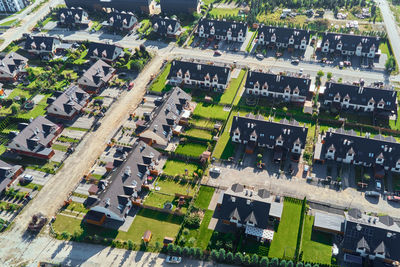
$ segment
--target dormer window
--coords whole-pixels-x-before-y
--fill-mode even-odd
[[[336,48],[338,49],[336,50],[341,50],[342,48],[342,44],[340,43],[338,43]]]
[[[382,157],[378,157],[376,160],[376,163],[383,163],[384,159]]]
[[[254,89],[259,89],[259,82],[257,81],[254,85]]]
[[[276,40],[276,36],[274,33],[271,37],[271,42],[275,42]]]
[[[294,38],[290,38],[289,40],[289,44],[294,44]]]
[[[379,108],[383,108],[384,106],[384,102],[379,102],[381,103],[378,103],[377,107]]]
[[[213,26],[210,30],[210,34],[214,35],[215,33],[215,29]]]

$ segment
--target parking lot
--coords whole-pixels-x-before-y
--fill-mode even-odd
[[[20,177],[24,177],[26,175],[32,175],[33,177],[32,183],[34,184],[41,185],[45,185],[53,176],[54,175],[43,172],[31,169],[26,168],[22,174],[21,173]],[[16,184],[14,185],[18,184],[19,180],[20,179],[16,179],[14,183]]]

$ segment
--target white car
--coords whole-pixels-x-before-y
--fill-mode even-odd
[[[382,188],[382,186],[381,181],[376,181],[376,190],[380,191]]]
[[[177,264],[181,263],[182,259],[181,257],[169,256],[168,255],[165,261],[168,263],[172,263]]]
[[[221,173],[221,169],[217,167],[214,167],[210,169],[210,172],[220,174]]]
[[[263,55],[259,53],[259,54],[256,55],[256,58],[260,60],[264,59],[264,56]]]
[[[33,176],[29,174],[25,174],[23,177],[24,182],[32,182],[33,180]]]

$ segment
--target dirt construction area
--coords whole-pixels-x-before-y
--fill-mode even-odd
[[[82,177],[91,167],[104,150],[108,141],[119,127],[135,109],[142,99],[147,85],[152,74],[157,72],[161,68],[162,60],[160,57],[155,57],[140,74],[134,82],[136,87],[133,90],[124,92],[117,101],[107,112],[105,116],[101,121],[101,126],[95,131],[88,134],[77,147],[74,153],[66,160],[63,168],[53,177],[48,181],[37,196],[23,211],[16,219],[12,229],[7,234],[15,237],[12,244],[10,240],[0,239],[1,248],[9,247],[15,249],[9,250],[3,249],[0,258],[4,260],[10,259],[19,254],[20,243],[25,241],[21,238],[22,234],[26,229],[32,215],[40,212],[49,217],[53,216],[61,206],[69,193],[72,191]]]

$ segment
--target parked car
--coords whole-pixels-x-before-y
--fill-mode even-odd
[[[181,257],[169,256],[168,255],[165,261],[168,263],[178,264],[181,263],[182,259]]]
[[[32,182],[34,177],[32,176],[34,175],[26,174],[23,176],[23,181],[26,183],[28,183]]]
[[[344,67],[344,63],[345,62],[341,61],[339,63],[339,68],[343,69],[342,68]]]
[[[215,173],[220,174],[221,173],[221,169],[217,167],[214,167],[210,169],[210,173]]]
[[[382,186],[381,181],[377,180],[376,183],[376,190],[380,191],[382,188]]]
[[[351,62],[349,61],[344,61],[344,65],[347,66],[351,66]]]
[[[387,199],[389,201],[400,202],[400,196],[388,196]]]
[[[256,58],[260,60],[264,59],[264,56],[262,54],[258,53],[256,56]]]
[[[366,191],[365,194],[365,196],[374,197],[380,197],[380,193],[375,191]]]
[[[293,64],[299,64],[300,60],[299,62],[299,59],[294,59],[290,62]]]
[[[302,75],[303,73],[303,69],[302,67],[299,71],[299,74]]]
[[[222,52],[218,50],[217,49],[214,53],[214,56],[221,56],[222,54]]]

